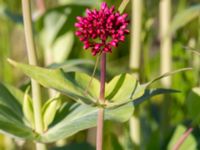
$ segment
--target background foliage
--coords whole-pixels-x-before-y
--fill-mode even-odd
[[[186,47],[192,47],[200,52],[200,5],[199,0],[178,0],[172,2],[172,22],[170,32],[173,36],[172,53],[172,66],[173,70],[185,67],[193,67],[194,70],[177,74],[172,77],[172,88],[180,91],[182,93],[164,96],[157,96],[139,106],[138,112],[141,124],[141,149],[151,150],[154,149],[170,149],[187,128],[193,125],[195,129],[181,148],[182,149],[192,150],[199,149],[200,134],[198,117],[200,104],[200,91],[196,88],[200,86],[200,58],[188,51]],[[83,50],[82,45],[74,35],[74,27],[75,17],[84,14],[84,10],[89,7],[94,8],[98,8],[100,4],[101,0],[53,0],[55,1],[45,0],[48,10],[40,17],[37,5],[33,2],[33,9],[34,29],[36,37],[36,42],[41,66],[48,66],[53,63],[52,67],[58,65],[67,68],[66,60],[77,59],[81,59],[94,60],[90,53]],[[25,90],[29,81],[20,70],[12,68],[6,60],[8,57],[21,62],[27,62],[27,55],[25,49],[25,45],[21,12],[21,4],[20,0],[0,0],[0,82],[13,84]],[[141,39],[142,47],[139,73],[139,78],[142,83],[149,81],[159,75],[160,69],[160,44],[158,19],[159,13],[158,11],[160,0],[149,0],[144,2],[143,7]],[[128,123],[122,124],[117,124],[107,120],[105,130],[105,150],[131,150],[134,144],[131,139],[129,133],[130,131]],[[125,72],[134,72],[129,68],[130,50],[130,34],[125,43],[121,44],[118,48],[114,49],[112,55],[108,55],[108,74],[107,79],[108,81],[115,75]],[[48,146],[53,149],[72,149],[76,150],[83,149],[94,149],[88,142],[87,144],[87,131],[82,131],[68,139]],[[16,149],[22,144],[24,149],[31,149],[31,142],[14,141],[2,135],[0,137],[0,150],[9,149]],[[105,0],[111,5],[119,6],[120,1],[112,0]],[[91,74],[93,62],[89,62],[87,72]],[[131,14],[131,5],[127,5],[126,13]],[[169,101],[169,106],[162,106],[165,100]],[[47,98],[47,91],[43,90],[43,96]],[[158,83],[153,85],[156,87],[161,85]]]

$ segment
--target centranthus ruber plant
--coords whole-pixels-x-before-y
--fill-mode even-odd
[[[101,66],[100,85],[99,102],[103,106],[99,108],[97,126],[97,136],[96,138],[97,150],[102,150],[103,142],[103,129],[104,111],[104,107],[103,107],[106,103],[105,95],[105,91],[106,65],[106,53],[108,52],[112,52],[112,47],[117,47],[119,42],[124,42],[125,40],[125,34],[129,34],[129,30],[127,29],[129,21],[127,19],[128,14],[120,14],[119,12],[115,12],[115,8],[113,5],[110,9],[105,2],[103,2],[99,11],[95,10],[91,10],[87,9],[86,11],[86,15],[87,16],[83,17],[78,16],[77,18],[78,22],[74,24],[77,29],[78,29],[75,34],[77,35],[84,44],[84,49],[91,49],[92,55],[96,55],[98,53],[102,54],[101,55]]]
[[[132,74],[124,73],[116,76],[108,82],[106,80],[106,54],[112,52],[112,47],[116,47],[121,42],[125,41],[125,35],[129,33],[128,26],[127,14],[122,14],[125,7],[129,1],[124,0],[116,12],[113,6],[109,8],[105,2],[102,3],[100,10],[92,10],[86,9],[86,17],[77,17],[78,21],[75,25],[77,28],[76,34],[84,44],[84,49],[91,49],[92,55],[100,54],[101,58],[100,69],[101,73],[100,77],[100,81],[92,76],[88,75],[82,68],[77,71],[77,64],[81,64],[85,62],[74,63],[66,62],[64,63],[69,64],[64,70],[62,65],[57,65],[51,68],[38,67],[36,63],[26,64],[16,62],[8,58],[10,64],[19,69],[31,79],[32,83],[38,86],[32,86],[32,96],[29,95],[29,88],[24,92],[12,86],[5,84],[0,84],[0,131],[12,137],[37,142],[37,150],[46,149],[45,144],[54,142],[71,136],[80,131],[97,126],[97,149],[102,150],[103,146],[103,124],[105,120],[115,121],[121,123],[128,121],[133,113],[135,106],[155,95],[166,93],[173,93],[178,91],[167,89],[148,89],[151,84],[164,77],[175,73],[179,71],[164,74],[144,84],[140,84],[136,78]],[[33,34],[31,24],[30,0],[23,0],[23,9],[26,43],[28,49],[30,53],[28,54],[30,59],[36,61],[31,54],[36,52],[33,41]],[[45,98],[36,93],[39,89],[38,83],[49,89],[53,89],[59,92],[57,96],[51,97],[43,104],[40,100]],[[66,96],[62,101],[60,95]],[[39,143],[46,143],[42,145]],[[182,69],[181,71],[188,69]]]

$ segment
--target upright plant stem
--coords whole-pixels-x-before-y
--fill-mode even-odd
[[[29,0],[22,0],[23,17],[24,23],[25,36],[27,49],[29,64],[33,65],[37,65],[37,58],[36,53],[33,36],[32,28],[31,9],[31,4],[30,6],[31,1]],[[41,96],[40,87],[38,83],[35,80],[31,79],[32,92],[33,106],[34,112],[35,128],[36,132],[41,133],[43,132],[43,128],[41,112]],[[37,143],[36,142],[36,146],[37,150],[46,150],[45,145]]]
[[[97,125],[97,129],[96,146],[96,150],[102,150],[103,146],[103,134],[104,118],[104,110],[103,108],[99,108],[98,115]],[[100,84],[100,90],[99,103],[102,104],[105,102],[105,87],[106,71],[106,53],[102,53],[101,58],[101,67]]]
[[[172,71],[171,70],[171,49],[172,47],[171,38],[170,34],[168,34],[170,26],[171,12],[171,0],[161,0],[160,3],[159,9],[160,9],[160,29],[160,38],[161,46],[160,44],[161,54],[161,74]],[[165,78],[164,78],[161,80],[163,85],[166,87],[170,87],[171,85],[171,78],[169,77]]]
[[[138,70],[140,66],[141,48],[141,37],[142,19],[142,10],[143,0],[133,0],[131,6],[132,4],[132,13],[131,22],[132,20],[131,27],[131,45],[130,64],[130,68],[136,70],[134,69]]]
[[[137,73],[134,74],[139,78],[139,73],[141,53],[141,39],[142,21],[142,12],[143,0],[132,0],[131,7],[132,5],[132,12],[131,23],[132,21],[131,28],[131,44],[130,59],[130,63],[129,65],[131,70],[137,70]],[[133,142],[136,146],[139,146],[140,144],[140,121],[138,117],[139,116],[133,115],[130,120],[130,135]]]
[[[159,6],[159,11],[160,17],[159,15],[160,23],[160,41],[161,59],[160,73],[163,74],[171,71],[171,55],[172,43],[170,34],[168,34],[170,28],[171,12],[171,0],[161,0]],[[170,96],[168,95],[166,95],[163,100],[162,106],[161,119],[162,117],[161,124],[161,135],[160,133],[161,145],[164,141],[165,137],[168,133],[169,119],[170,115],[169,111],[170,105]],[[162,85],[166,88],[170,88],[171,84],[171,78],[169,77],[165,78],[164,77],[161,81]]]

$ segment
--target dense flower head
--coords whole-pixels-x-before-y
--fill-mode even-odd
[[[103,2],[99,11],[95,10],[91,10],[87,9],[86,12],[86,16],[84,17],[77,16],[77,21],[74,26],[77,28],[76,34],[84,44],[84,49],[86,49],[91,48],[92,54],[95,55],[100,52],[112,52],[112,47],[117,47],[119,42],[124,42],[125,40],[125,34],[129,34],[129,30],[127,28],[129,22],[127,19],[128,14],[122,14],[122,16],[119,12],[115,12],[115,8],[113,5],[110,9],[105,2]]]

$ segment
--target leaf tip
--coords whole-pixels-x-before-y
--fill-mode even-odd
[[[11,65],[16,66],[17,64],[15,61],[9,58],[7,58],[7,60]]]

